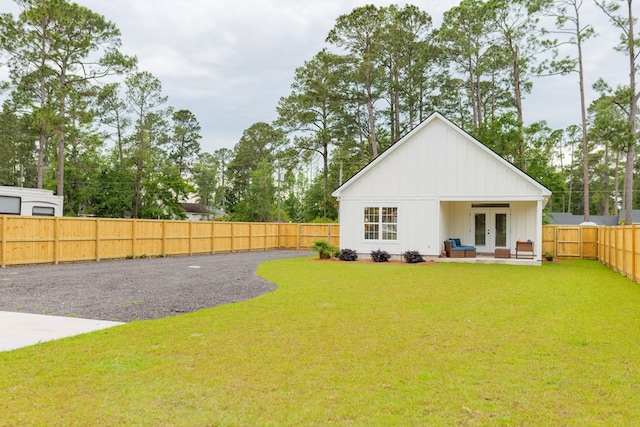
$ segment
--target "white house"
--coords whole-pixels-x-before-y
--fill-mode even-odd
[[[339,218],[341,229],[340,246],[364,253],[379,249],[398,255],[409,250],[416,250],[426,256],[439,256],[443,249],[443,241],[452,238],[460,238],[463,245],[476,246],[478,255],[494,256],[496,249],[510,249],[511,256],[515,256],[516,241],[533,241],[534,260],[542,261],[542,212],[551,194],[549,190],[465,132],[440,114],[434,113],[331,194],[339,201]]]

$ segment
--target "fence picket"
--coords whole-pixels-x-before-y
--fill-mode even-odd
[[[320,224],[201,222],[125,219],[23,217],[0,215],[0,267],[25,264],[55,264],[61,262],[78,262],[146,256],[180,255],[278,249],[308,249],[315,240],[323,239],[339,247],[340,224]],[[543,230],[543,251],[569,258],[596,259],[613,269],[635,281],[640,281],[640,250],[637,246],[640,242],[640,228],[634,225],[613,226],[609,227],[544,225]]]
[[[260,223],[202,222],[159,220],[50,217],[24,217],[0,215],[0,267],[30,264],[55,264],[61,262],[77,262],[172,255],[181,255],[278,249],[308,249],[315,239],[328,239],[335,245],[339,244],[339,224],[296,224]]]

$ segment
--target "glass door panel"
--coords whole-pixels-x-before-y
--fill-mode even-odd
[[[486,213],[475,213],[475,239],[474,246],[486,246]]]
[[[495,247],[507,247],[507,213],[495,213]]]

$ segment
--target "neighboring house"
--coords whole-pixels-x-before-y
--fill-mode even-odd
[[[584,223],[584,215],[574,215],[570,213],[558,212],[550,212],[545,215],[549,224],[556,225],[579,225]],[[620,215],[590,215],[589,220],[590,225],[607,226],[615,226],[624,222],[625,216],[624,212],[621,212]],[[632,213],[633,224],[640,224],[640,210],[633,210]]]
[[[341,247],[364,253],[379,249],[398,255],[409,250],[417,250],[425,256],[439,256],[443,250],[443,241],[449,238],[460,238],[463,245],[474,245],[479,255],[493,256],[496,249],[509,248],[513,257],[517,240],[530,240],[534,242],[535,260],[541,261],[543,209],[551,194],[549,190],[465,132],[440,114],[434,113],[331,194],[338,199],[341,231]]]
[[[206,206],[196,203],[182,203],[181,206],[187,217],[187,220],[196,221],[200,221],[209,220],[211,216]]]
[[[579,225],[585,223],[583,215],[574,215],[570,213],[558,212],[547,212],[546,216],[548,223],[554,225]],[[590,225],[598,225],[611,226],[618,225],[620,219],[618,216],[608,215],[590,215],[589,221]],[[634,213],[634,218],[640,218],[636,216],[635,210]]]
[[[202,204],[190,202],[181,203],[182,210],[184,211],[187,217],[187,220],[198,221],[211,221],[216,217],[224,215],[223,211],[219,209],[202,205]]]

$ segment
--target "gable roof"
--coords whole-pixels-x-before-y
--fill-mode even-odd
[[[476,196],[478,200],[502,197],[517,200],[521,195],[526,194],[525,199],[542,199],[545,203],[551,195],[551,191],[440,114],[435,112],[333,192],[333,196],[339,198],[346,193],[362,191],[364,177],[373,182],[372,187],[378,188],[381,196],[388,195],[400,195],[406,186],[422,187],[422,191],[430,192],[454,200],[458,198],[472,199]],[[396,181],[396,187],[386,186],[385,181]],[[385,165],[391,165],[392,170],[384,171]],[[411,174],[415,175],[412,182],[406,177]],[[397,176],[390,175],[396,172]]]

